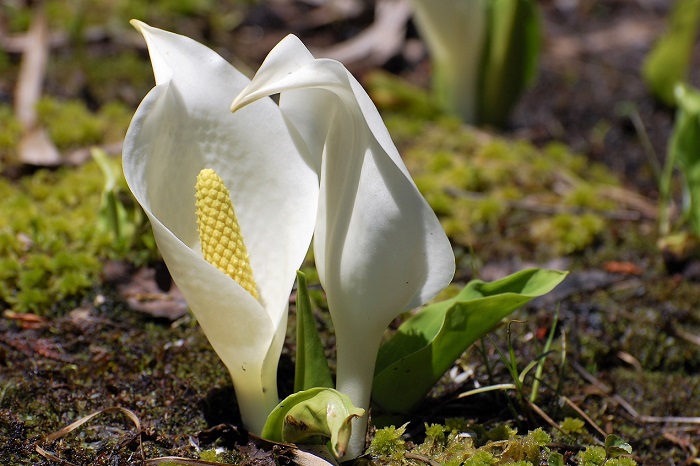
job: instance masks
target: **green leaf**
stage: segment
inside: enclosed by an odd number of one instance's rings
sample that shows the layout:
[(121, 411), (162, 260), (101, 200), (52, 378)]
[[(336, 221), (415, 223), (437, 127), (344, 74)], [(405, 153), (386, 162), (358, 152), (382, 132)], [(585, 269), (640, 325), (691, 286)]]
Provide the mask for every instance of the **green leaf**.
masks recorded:
[(487, 16), (489, 25), (480, 79), (479, 119), (481, 123), (498, 125), (502, 125), (506, 120), (510, 111), (526, 87), (533, 82), (536, 76), (541, 43), (541, 33), (536, 2), (532, 0), (491, 0), (488, 4)]
[(618, 436), (611, 434), (606, 437), (605, 442), (605, 446), (606, 454), (608, 458), (616, 458), (622, 455), (627, 455), (632, 454), (632, 447)]
[(337, 458), (344, 456), (351, 434), (351, 421), (356, 417), (364, 416), (364, 410), (353, 405), (349, 397), (331, 388), (312, 388), (289, 396), (279, 404), (270, 414), (262, 431), (262, 437), (273, 441), (306, 444), (325, 444), (330, 438), (330, 449)]
[(563, 466), (565, 465), (564, 458), (562, 454), (558, 452), (552, 452), (549, 456), (547, 461), (547, 465), (550, 466)]
[(645, 82), (655, 96), (669, 106), (675, 106), (674, 88), (677, 84), (686, 81), (690, 65), (700, 18), (700, 0), (678, 0), (669, 15), (667, 32), (656, 43), (644, 62), (642, 73)]
[(567, 273), (550, 270), (531, 269), (522, 271), (500, 280), (489, 283), (477, 280), (471, 282), (454, 298), (428, 306), (402, 324), (393, 338), (380, 348), (376, 366), (372, 396), (375, 402), (384, 409), (390, 412), (406, 413), (418, 404), (437, 381), (454, 363), (469, 346), (491, 330), (502, 319), (527, 302), (550, 291), (564, 279)]
[(297, 296), (296, 300), (297, 332), (296, 363), (294, 388), (295, 392), (317, 387), (333, 388), (334, 386), (331, 372), (325, 355), (324, 348), (317, 330), (308, 292), (306, 277), (301, 271), (297, 271)]
[(689, 204), (685, 206), (686, 214), (695, 233), (700, 235), (700, 91), (685, 85), (677, 85), (675, 91), (678, 107), (676, 120), (669, 144), (669, 159), (667, 163), (677, 165), (683, 176), (685, 183), (685, 190), (688, 195)]
[(90, 150), (92, 158), (93, 158), (102, 172), (105, 179), (98, 216), (98, 228), (107, 233), (112, 234), (114, 241), (114, 245), (116, 249), (124, 249), (130, 247), (130, 237), (134, 234), (135, 226), (129, 217), (128, 211), (119, 197), (120, 188), (117, 179), (117, 175), (104, 150), (95, 147)]

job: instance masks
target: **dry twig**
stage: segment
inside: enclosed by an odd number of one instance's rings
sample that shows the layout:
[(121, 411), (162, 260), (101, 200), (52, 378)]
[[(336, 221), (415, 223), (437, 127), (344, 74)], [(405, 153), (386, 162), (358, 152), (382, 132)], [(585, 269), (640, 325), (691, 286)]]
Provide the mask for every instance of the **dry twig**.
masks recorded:
[(36, 107), (42, 93), (48, 57), (48, 22), (43, 10), (39, 4), (34, 11), (29, 31), (26, 36), (26, 41), (20, 67), (17, 87), (15, 91), (15, 114), (23, 129), (23, 134), (19, 144), (19, 157), (22, 162), (40, 166), (54, 166), (60, 164), (60, 154), (52, 142), (45, 128), (39, 125)]

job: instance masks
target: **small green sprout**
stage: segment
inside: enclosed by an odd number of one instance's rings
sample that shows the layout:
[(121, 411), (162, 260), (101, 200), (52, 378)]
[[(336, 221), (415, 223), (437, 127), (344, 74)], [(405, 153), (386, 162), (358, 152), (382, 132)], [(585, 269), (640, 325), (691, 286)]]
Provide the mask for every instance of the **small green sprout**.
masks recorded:
[(611, 434), (606, 437), (605, 442), (606, 457), (611, 458), (617, 458), (623, 455), (628, 455), (632, 454), (632, 447), (622, 439), (614, 434)]
[(571, 435), (581, 434), (586, 431), (584, 429), (585, 423), (582, 419), (567, 417), (560, 423), (561, 430), (564, 434)]
[(654, 95), (667, 105), (672, 107), (676, 105), (674, 90), (676, 85), (687, 82), (691, 63), (692, 53), (696, 43), (698, 27), (700, 20), (700, 2), (693, 0), (677, 0), (668, 18), (668, 27), (666, 32), (656, 43), (644, 61), (642, 73), (645, 83)]

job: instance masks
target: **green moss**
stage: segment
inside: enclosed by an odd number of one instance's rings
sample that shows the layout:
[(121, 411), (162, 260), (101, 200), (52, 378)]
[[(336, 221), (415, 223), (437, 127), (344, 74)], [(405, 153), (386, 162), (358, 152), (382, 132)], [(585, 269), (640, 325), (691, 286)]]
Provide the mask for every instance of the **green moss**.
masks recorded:
[(84, 102), (79, 100), (60, 101), (46, 97), (40, 100), (37, 107), (37, 111), (41, 124), (47, 127), (51, 138), (59, 150), (83, 147), (100, 143), (104, 141), (110, 142), (122, 139), (130, 120), (130, 111), (125, 107), (117, 103), (112, 103), (105, 106), (97, 113), (92, 112), (85, 106)]
[(442, 220), (444, 228), (454, 243), (471, 247), (492, 257), (507, 253), (483, 249), (509, 243), (511, 239), (522, 239), (523, 231), (528, 232), (530, 241), (537, 246), (531, 249), (541, 258), (581, 251), (592, 244), (608, 224), (603, 214), (615, 210), (615, 203), (605, 197), (605, 187), (616, 183), (615, 178), (601, 166), (589, 162), (585, 157), (573, 153), (562, 144), (554, 143), (539, 149), (525, 141), (511, 141), (478, 132), (449, 120), (424, 121), (420, 133), (406, 128), (416, 126), (416, 118), (389, 112), (388, 127), (403, 150), (404, 159), (423, 195)]
[(583, 182), (581, 185), (575, 187), (563, 196), (563, 203), (568, 206), (574, 207), (585, 208), (601, 211), (612, 211), (615, 207), (615, 203), (610, 200), (602, 198), (597, 192), (595, 188)]
[(638, 463), (632, 459), (627, 457), (611, 458), (608, 457), (604, 448), (597, 446), (589, 446), (584, 451), (580, 452), (577, 456), (580, 466), (602, 466), (603, 464), (607, 466), (634, 466)]
[(568, 435), (584, 433), (585, 422), (583, 420), (576, 418), (567, 417), (561, 422), (560, 426), (563, 433)]
[(539, 218), (531, 223), (529, 231), (531, 239), (536, 247), (546, 248), (550, 252), (556, 255), (569, 254), (589, 246), (605, 227), (605, 222), (601, 217), (591, 213), (581, 215), (569, 214), (558, 214), (552, 217)]
[(217, 453), (215, 449), (211, 449), (213, 450), (201, 450), (199, 453), (199, 459), (205, 461), (214, 462), (218, 462), (218, 457)]
[(474, 455), (463, 462), (463, 466), (488, 466), (492, 465), (497, 464), (497, 459), (494, 458), (492, 454), (486, 451), (477, 451)]
[[(68, 69), (72, 66), (78, 69), (84, 74), (86, 81), (85, 85), (98, 102), (102, 102), (106, 105), (114, 105), (115, 101), (127, 100), (131, 101), (134, 96), (144, 96), (154, 84), (154, 80), (151, 69), (146, 59), (134, 50), (125, 50), (117, 53), (106, 54), (102, 52), (90, 55), (88, 61), (82, 57), (76, 57), (71, 60), (61, 64), (61, 68)], [(142, 16), (131, 16), (135, 18), (145, 18)], [(126, 27), (128, 19), (123, 23)]]
[(489, 431), (480, 425), (470, 425), (463, 419), (449, 419), (443, 424), (425, 424), (425, 440), (411, 449), (403, 439), (406, 425), (399, 428), (392, 426), (377, 431), (368, 452), (377, 464), (406, 464), (417, 465), (428, 461), (446, 465), (498, 465), (521, 466), (538, 464), (539, 460), (549, 454), (548, 446), (553, 439), (543, 430), (538, 428), (525, 435), (518, 435), (516, 430), (502, 423)]
[(71, 101), (59, 103), (58, 101), (48, 98), (42, 98), (37, 105), (37, 111), (41, 124), (48, 128), (51, 139), (59, 149), (84, 146), (94, 144), (101, 140), (101, 128), (99, 123), (91, 114), (82, 101)]
[[(14, 184), (5, 179), (0, 180), (0, 192), (4, 197), (4, 206), (0, 214), (0, 281), (0, 299), (11, 306), (14, 311), (48, 314), (56, 303), (64, 299), (85, 294), (97, 283), (102, 259), (113, 257), (133, 258), (144, 253), (143, 244), (132, 250), (115, 251), (111, 232), (98, 229), (98, 215), (104, 179), (96, 164), (92, 162), (78, 168), (67, 168), (56, 171), (40, 170)], [(147, 250), (146, 256), (153, 257), (153, 250)]]
[(0, 107), (0, 163), (4, 161), (10, 161), (16, 158), (16, 148), (19, 143), (22, 131), (21, 126), (15, 117), (13, 110), (9, 105), (3, 104)]
[(401, 461), (404, 457), (406, 449), (406, 443), (402, 437), (405, 433), (407, 423), (400, 427), (391, 426), (380, 429), (376, 432), (367, 451), (368, 454), (387, 459), (397, 461)]
[(413, 115), (417, 120), (428, 119), (433, 119), (439, 116), (441, 112), (439, 108), (424, 89), (419, 88), (396, 76), (382, 71), (374, 71), (366, 76), (363, 83), (375, 104), (387, 110)]

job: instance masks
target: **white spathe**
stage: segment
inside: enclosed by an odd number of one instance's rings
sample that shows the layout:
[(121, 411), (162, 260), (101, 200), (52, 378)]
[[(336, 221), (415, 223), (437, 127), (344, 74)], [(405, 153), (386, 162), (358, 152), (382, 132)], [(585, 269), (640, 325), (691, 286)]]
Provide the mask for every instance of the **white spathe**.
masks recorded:
[[(326, 292), (336, 334), (337, 350), (337, 389), (348, 395), (357, 407), (368, 409), (377, 351), (384, 331), (395, 317), (430, 300), (451, 281), (455, 268), (454, 255), (450, 244), (437, 218), (414, 184), (376, 108), (362, 87), (343, 65), (334, 60), (314, 58), (297, 37), (289, 35), (272, 50), (251, 82), (233, 102), (232, 109), (238, 113), (248, 104), (261, 100), (248, 108), (269, 104), (267, 96), (280, 93), (279, 106), (300, 151), (319, 174), (320, 191), (319, 208), (314, 238), (314, 253), (321, 282)], [(346, 459), (362, 454), (367, 416), (354, 422), (353, 433)]]
[[(213, 51), (189, 38), (151, 27), (141, 22), (132, 21), (146, 39), (157, 83), (140, 105), (127, 132), (123, 153), (124, 172), (130, 188), (150, 219), (158, 247), (176, 283), (181, 290), (211, 344), (230, 372), (245, 427), (259, 435), (269, 413), (278, 403), (276, 372), (286, 328), (288, 300), (296, 275), (311, 242), (317, 209), (319, 190), (317, 172), (302, 157), (291, 138), (278, 107), (270, 100), (235, 114), (230, 113), (230, 102), (251, 82)], [(195, 184), (197, 175), (202, 168), (214, 168), (229, 190), (249, 255), (260, 298), (256, 300), (235, 281), (202, 258), (195, 207)]]

